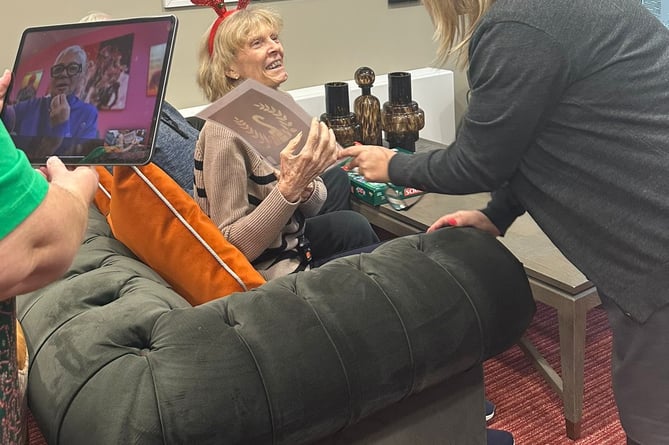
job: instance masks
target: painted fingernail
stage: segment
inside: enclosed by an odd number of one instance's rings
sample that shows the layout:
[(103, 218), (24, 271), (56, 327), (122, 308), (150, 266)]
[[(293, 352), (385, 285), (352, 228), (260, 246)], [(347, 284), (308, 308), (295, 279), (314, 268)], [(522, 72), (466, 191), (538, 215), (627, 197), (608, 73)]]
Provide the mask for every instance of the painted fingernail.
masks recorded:
[(446, 222), (451, 226), (457, 226), (457, 221), (453, 218), (447, 218)]

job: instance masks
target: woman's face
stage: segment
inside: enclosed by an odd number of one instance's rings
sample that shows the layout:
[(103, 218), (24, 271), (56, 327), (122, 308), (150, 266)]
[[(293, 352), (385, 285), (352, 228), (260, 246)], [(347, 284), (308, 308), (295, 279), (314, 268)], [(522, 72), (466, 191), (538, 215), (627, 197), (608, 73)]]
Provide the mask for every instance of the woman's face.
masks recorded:
[(249, 39), (238, 52), (234, 63), (226, 72), (227, 76), (237, 79), (253, 79), (271, 88), (278, 88), (281, 84), (287, 80), (288, 76), (284, 66), (284, 52), (282, 44), (280, 43), (278, 33), (272, 30), (267, 30)]

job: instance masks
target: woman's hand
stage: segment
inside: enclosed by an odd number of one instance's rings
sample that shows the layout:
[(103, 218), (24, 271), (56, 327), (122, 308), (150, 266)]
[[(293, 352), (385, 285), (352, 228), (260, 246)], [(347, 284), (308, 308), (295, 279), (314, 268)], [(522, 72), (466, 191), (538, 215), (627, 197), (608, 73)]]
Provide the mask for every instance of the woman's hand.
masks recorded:
[(388, 170), (390, 160), (397, 152), (380, 146), (372, 146), (358, 145), (341, 150), (338, 157), (339, 159), (351, 157), (351, 161), (348, 165), (351, 169), (357, 167), (359, 174), (363, 176), (367, 181), (376, 182), (390, 182)]
[(490, 233), (494, 236), (500, 236), (501, 234), (497, 227), (496, 227), (484, 213), (478, 210), (462, 210), (442, 216), (426, 230), (429, 233), (446, 226), (470, 226)]
[(302, 137), (301, 133), (291, 140), (280, 154), (281, 163), (277, 187), (287, 201), (292, 202), (297, 202), (304, 198), (313, 181), (317, 177), (337, 160), (337, 148), (336, 139), (333, 132), (323, 123), (314, 118), (311, 123), (310, 131), (305, 144), (299, 153), (293, 154)]

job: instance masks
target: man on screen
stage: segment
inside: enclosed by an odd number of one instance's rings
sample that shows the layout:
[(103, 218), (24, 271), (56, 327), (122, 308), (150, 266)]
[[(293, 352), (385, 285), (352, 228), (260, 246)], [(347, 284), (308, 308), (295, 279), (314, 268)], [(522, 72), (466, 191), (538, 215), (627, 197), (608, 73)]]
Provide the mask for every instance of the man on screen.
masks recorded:
[[(15, 134), (22, 136), (44, 136), (41, 145), (41, 150), (44, 155), (57, 154), (68, 155), (73, 154), (70, 149), (82, 139), (94, 139), (98, 137), (98, 113), (96, 107), (80, 100), (79, 95), (82, 89), (87, 65), (87, 57), (85, 51), (79, 46), (74, 45), (66, 48), (60, 52), (49, 71), (50, 79), (49, 94), (43, 97), (35, 98), (17, 103), (9, 111), (13, 116), (14, 124), (10, 131)], [(69, 139), (70, 143), (63, 144), (64, 139)]]

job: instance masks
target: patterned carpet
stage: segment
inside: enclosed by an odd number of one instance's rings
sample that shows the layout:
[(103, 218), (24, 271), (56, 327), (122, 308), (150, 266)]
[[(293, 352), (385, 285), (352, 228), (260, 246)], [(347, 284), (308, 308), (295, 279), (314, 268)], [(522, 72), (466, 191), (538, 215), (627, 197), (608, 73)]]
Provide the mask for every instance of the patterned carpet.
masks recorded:
[(28, 423), (28, 435), (29, 445), (46, 445), (47, 443), (40, 430), (35, 420), (29, 412)]
[[(538, 373), (517, 345), (485, 364), (486, 396), (497, 405), (496, 414), (488, 427), (510, 431), (514, 436), (516, 445), (621, 445), (625, 443), (625, 436), (620, 425), (611, 389), (610, 370), (610, 357), (611, 339), (605, 312), (599, 307), (588, 312), (586, 327), (585, 379), (584, 402), (581, 438), (575, 442), (566, 437), (560, 399)], [(559, 373), (559, 346), (556, 310), (538, 302), (537, 313), (527, 333), (533, 343)]]

